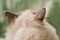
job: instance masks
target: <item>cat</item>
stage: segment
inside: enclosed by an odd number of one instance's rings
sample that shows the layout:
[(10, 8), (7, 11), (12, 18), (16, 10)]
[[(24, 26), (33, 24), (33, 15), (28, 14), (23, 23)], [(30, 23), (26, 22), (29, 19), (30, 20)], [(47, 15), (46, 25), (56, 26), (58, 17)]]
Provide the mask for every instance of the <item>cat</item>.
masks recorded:
[(16, 14), (9, 12), (5, 12), (5, 15), (7, 20), (9, 24), (9, 25), (6, 32), (6, 40), (58, 40), (59, 39), (57, 33), (56, 34), (56, 29), (51, 25), (45, 21), (44, 20), (46, 12), (46, 8), (42, 8), (42, 9), (36, 12), (30, 9), (24, 10), (26, 11), (19, 12), (19, 15), (18, 13)]

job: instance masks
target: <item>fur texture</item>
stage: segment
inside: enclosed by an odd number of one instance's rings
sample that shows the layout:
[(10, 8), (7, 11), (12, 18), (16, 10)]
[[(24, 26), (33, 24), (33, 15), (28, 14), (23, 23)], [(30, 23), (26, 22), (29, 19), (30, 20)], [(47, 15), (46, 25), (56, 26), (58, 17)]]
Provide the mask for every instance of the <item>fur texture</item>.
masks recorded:
[[(22, 12), (20, 12), (20, 15), (16, 18), (14, 20), (11, 24), (10, 22), (10, 25), (7, 29), (6, 36), (6, 40), (58, 40), (58, 36), (57, 36), (55, 28), (52, 27), (54, 26), (52, 26), (46, 22), (45, 21), (41, 21), (37, 19), (36, 20), (37, 16), (36, 17), (37, 13), (31, 10), (26, 10)], [(43, 11), (43, 10), (42, 9), (42, 11)], [(41, 13), (41, 12), (40, 11), (40, 13)], [(40, 17), (40, 16), (39, 15), (39, 17)]]

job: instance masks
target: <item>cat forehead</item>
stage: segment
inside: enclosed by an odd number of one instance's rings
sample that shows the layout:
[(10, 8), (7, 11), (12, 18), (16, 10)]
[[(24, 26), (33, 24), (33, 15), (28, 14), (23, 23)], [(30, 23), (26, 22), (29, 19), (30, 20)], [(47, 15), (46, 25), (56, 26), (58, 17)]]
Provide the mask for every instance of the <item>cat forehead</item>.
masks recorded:
[(26, 20), (32, 20), (34, 17), (32, 14), (34, 11), (30, 9), (28, 9), (19, 13), (22, 15), (18, 15), (20, 16), (16, 19), (21, 21)]
[(30, 9), (28, 9), (24, 11), (18, 13), (19, 17), (25, 17), (34, 16), (31, 14), (35, 12), (34, 11)]

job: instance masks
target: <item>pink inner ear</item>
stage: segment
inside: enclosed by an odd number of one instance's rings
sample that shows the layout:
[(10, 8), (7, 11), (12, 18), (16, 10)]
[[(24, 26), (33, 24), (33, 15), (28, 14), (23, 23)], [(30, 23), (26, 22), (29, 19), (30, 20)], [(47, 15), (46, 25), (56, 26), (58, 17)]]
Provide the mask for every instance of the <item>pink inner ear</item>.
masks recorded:
[(37, 16), (36, 16), (38, 20), (43, 21), (45, 16), (46, 10), (44, 7), (43, 9), (42, 9), (37, 12)]
[(11, 13), (9, 12), (5, 12), (5, 15), (8, 22), (10, 23), (11, 19)]
[(5, 12), (6, 20), (7, 18), (8, 23), (12, 23), (10, 22), (15, 18), (19, 16), (9, 12)]
[(11, 19), (10, 15), (7, 15), (6, 18), (9, 23), (11, 20)]
[(40, 16), (40, 20), (43, 20), (45, 16), (46, 10), (44, 7), (43, 9), (42, 9), (40, 14), (42, 14)]

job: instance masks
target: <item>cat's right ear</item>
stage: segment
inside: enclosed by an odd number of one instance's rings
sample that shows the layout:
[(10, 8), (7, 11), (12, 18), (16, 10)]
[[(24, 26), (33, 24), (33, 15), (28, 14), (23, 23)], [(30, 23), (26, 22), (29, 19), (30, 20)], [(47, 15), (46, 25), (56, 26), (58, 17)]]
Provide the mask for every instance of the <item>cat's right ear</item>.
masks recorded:
[(8, 22), (10, 24), (12, 21), (13, 20), (19, 16), (10, 12), (5, 12), (5, 15)]

